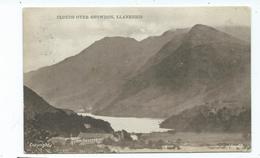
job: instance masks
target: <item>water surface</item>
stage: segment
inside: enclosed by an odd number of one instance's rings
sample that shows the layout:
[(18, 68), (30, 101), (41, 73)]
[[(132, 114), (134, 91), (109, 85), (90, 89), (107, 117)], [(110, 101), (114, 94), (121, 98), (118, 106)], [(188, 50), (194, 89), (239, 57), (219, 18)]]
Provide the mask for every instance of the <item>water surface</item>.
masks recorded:
[(95, 115), (88, 113), (79, 113), (79, 115), (86, 116), (90, 116), (99, 119), (101, 119), (110, 123), (112, 128), (116, 131), (125, 129), (128, 132), (143, 133), (158, 132), (162, 132), (170, 130), (168, 129), (160, 128), (159, 125), (163, 120), (163, 119), (148, 118), (144, 118), (126, 117), (119, 117), (103, 116)]

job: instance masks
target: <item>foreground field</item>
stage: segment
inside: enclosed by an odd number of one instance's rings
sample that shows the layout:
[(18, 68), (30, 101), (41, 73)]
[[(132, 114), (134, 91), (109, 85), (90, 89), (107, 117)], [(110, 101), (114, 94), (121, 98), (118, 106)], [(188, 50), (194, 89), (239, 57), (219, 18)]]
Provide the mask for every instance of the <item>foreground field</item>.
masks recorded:
[[(160, 132), (154, 132), (152, 133), (134, 133), (139, 136), (137, 140), (128, 140), (124, 139), (117, 141), (113, 140), (110, 138), (104, 139), (102, 142), (90, 144), (82, 144), (81, 142), (73, 143), (69, 141), (65, 144), (54, 144), (51, 148), (51, 153), (128, 153), (161, 152), (159, 153), (166, 152), (248, 152), (251, 150), (250, 143), (250, 138), (240, 133), (182, 133)], [(86, 141), (85, 139), (81, 141)]]
[(170, 153), (183, 153), (200, 152), (250, 152), (250, 149), (245, 146), (241, 145), (234, 145), (230, 146), (180, 146), (180, 148), (179, 150), (173, 149), (151, 149), (147, 148), (141, 149), (120, 148), (116, 148), (112, 147), (111, 149), (118, 152), (119, 153), (144, 153), (148, 152), (155, 153), (163, 153), (161, 152)]
[(208, 145), (211, 146), (225, 144), (245, 144), (249, 145), (250, 143), (250, 138), (241, 133), (202, 133), (184, 132), (176, 133), (172, 134), (167, 132), (152, 132), (154, 133), (143, 134), (141, 138), (141, 139), (148, 140), (156, 141), (160, 140), (174, 142), (179, 141), (179, 143), (183, 145), (202, 146)]

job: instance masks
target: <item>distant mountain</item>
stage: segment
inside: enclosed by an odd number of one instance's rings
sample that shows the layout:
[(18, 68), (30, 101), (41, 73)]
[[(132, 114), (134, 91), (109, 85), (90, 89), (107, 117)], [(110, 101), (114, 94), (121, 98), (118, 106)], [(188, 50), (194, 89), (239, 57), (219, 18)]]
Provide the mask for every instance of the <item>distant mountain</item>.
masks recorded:
[(33, 89), (52, 105), (63, 108), (70, 109), (77, 111), (84, 109), (87, 111), (95, 111), (101, 109), (115, 99), (119, 93), (122, 85), (130, 78), (135, 75), (138, 70), (154, 55), (161, 49), (161, 47), (174, 38), (177, 39), (181, 39), (183, 35), (188, 30), (184, 29), (177, 30), (171, 30), (166, 32), (159, 36), (149, 37), (139, 42), (132, 38), (118, 37), (106, 37), (94, 43), (77, 55), (70, 57), (59, 63), (54, 65), (42, 68), (36, 71), (29, 72), (24, 75), (24, 81), (25, 85)]
[(106, 107), (95, 113), (101, 115), (147, 117), (168, 117), (174, 114), (177, 114), (186, 109), (209, 102), (225, 100), (235, 100), (239, 102), (250, 100), (250, 45), (246, 42), (228, 34), (211, 27), (203, 25), (194, 25), (185, 36), (178, 41), (174, 38), (162, 47), (160, 51), (148, 60), (148, 64), (132, 77), (122, 86), (121, 93)]
[[(82, 132), (113, 132), (113, 130), (108, 122), (90, 117), (85, 117), (77, 115), (76, 113), (70, 110), (65, 110), (54, 107), (50, 105), (37, 94), (29, 88), (25, 86), (24, 89), (24, 121), (25, 135), (26, 141), (37, 141), (38, 138), (35, 136), (40, 136), (41, 138), (41, 134), (36, 134), (40, 132), (48, 133), (53, 136), (63, 136), (67, 137), (72, 135), (75, 136)], [(89, 128), (84, 127), (88, 125)]]

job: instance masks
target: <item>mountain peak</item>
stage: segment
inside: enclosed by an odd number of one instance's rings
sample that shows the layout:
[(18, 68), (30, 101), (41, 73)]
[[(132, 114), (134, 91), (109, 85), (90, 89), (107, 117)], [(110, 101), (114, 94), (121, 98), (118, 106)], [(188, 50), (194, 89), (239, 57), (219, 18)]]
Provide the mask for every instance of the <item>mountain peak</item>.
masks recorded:
[(105, 37), (99, 40), (100, 41), (110, 41), (114, 42), (123, 41), (128, 41), (139, 42), (134, 38), (128, 37), (118, 36), (114, 36), (112, 37), (109, 36)]
[(195, 30), (198, 29), (196, 30), (207, 29), (216, 30), (216, 29), (210, 26), (202, 24), (198, 24), (194, 25), (191, 29), (191, 30)]
[(200, 34), (209, 34), (209, 33), (213, 34), (219, 32), (219, 31), (212, 27), (205, 25), (201, 24), (197, 24), (195, 25), (190, 29), (189, 34), (193, 35)]
[(202, 45), (200, 44), (214, 43), (218, 42), (223, 43), (232, 41), (233, 42), (239, 42), (239, 40), (235, 40), (235, 38), (231, 38), (233, 37), (229, 35), (212, 27), (205, 25), (200, 24), (196, 24), (191, 28), (186, 37), (187, 41), (189, 41), (192, 45), (193, 46)]

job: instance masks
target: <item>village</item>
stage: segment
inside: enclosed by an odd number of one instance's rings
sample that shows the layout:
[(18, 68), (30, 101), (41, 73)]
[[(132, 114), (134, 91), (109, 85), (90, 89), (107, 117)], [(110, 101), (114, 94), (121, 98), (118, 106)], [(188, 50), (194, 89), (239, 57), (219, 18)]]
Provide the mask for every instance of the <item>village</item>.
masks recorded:
[(214, 151), (224, 151), (222, 150), (231, 151), (250, 151), (250, 146), (246, 144), (238, 143), (218, 143), (210, 145), (206, 143), (207, 144), (192, 144), (185, 140), (185, 141), (178, 137), (173, 130), (166, 132), (139, 133), (129, 133), (123, 130), (110, 133), (81, 133), (76, 137), (54, 137), (48, 140), (49, 143), (53, 144), (54, 152), (75, 153), (75, 149), (79, 153), (118, 153), (123, 152), (127, 153), (132, 152), (148, 152), (185, 152)]
[(125, 149), (126, 151), (130, 150), (145, 149), (143, 148), (150, 149), (158, 149), (179, 150), (181, 149), (179, 145), (180, 141), (176, 143), (168, 141), (158, 140), (153, 140), (145, 139), (146, 134), (138, 133), (129, 133), (124, 130), (120, 131), (117, 131), (113, 133), (80, 133), (77, 137), (73, 137), (73, 136), (67, 138), (65, 137), (54, 137), (48, 140), (49, 143), (53, 144), (54, 148), (58, 148), (63, 150), (63, 152), (69, 151), (69, 149), (76, 149), (83, 153), (89, 152), (93, 151), (91, 149), (95, 150), (95, 152), (120, 152), (124, 150)]

